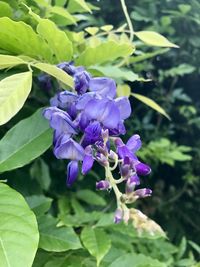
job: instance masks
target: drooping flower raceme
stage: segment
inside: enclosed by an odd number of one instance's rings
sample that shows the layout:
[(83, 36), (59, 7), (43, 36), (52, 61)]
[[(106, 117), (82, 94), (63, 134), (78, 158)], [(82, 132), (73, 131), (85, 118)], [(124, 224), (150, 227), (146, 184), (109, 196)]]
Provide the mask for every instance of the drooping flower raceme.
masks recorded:
[[(139, 135), (136, 134), (131, 137), (126, 144), (122, 140), (119, 136), (124, 135), (126, 131), (123, 121), (131, 115), (131, 107), (127, 97), (116, 97), (116, 85), (113, 79), (102, 77), (95, 78), (82, 67), (76, 67), (71, 63), (64, 62), (57, 66), (73, 77), (74, 81), (74, 92), (68, 91), (63, 91), (55, 95), (50, 101), (51, 106), (45, 109), (43, 113), (44, 117), (49, 120), (50, 127), (54, 129), (53, 143), (54, 149), (54, 155), (59, 159), (65, 159), (69, 160), (67, 167), (67, 186), (71, 186), (77, 178), (80, 164), (82, 174), (85, 175), (91, 170), (95, 161), (99, 163), (105, 170), (105, 179), (97, 182), (96, 185), (97, 190), (113, 190), (116, 196), (117, 202), (117, 207), (114, 222), (118, 223), (122, 220), (128, 223), (129, 217), (129, 210), (125, 204), (133, 203), (136, 199), (151, 196), (152, 190), (145, 188), (135, 190), (136, 187), (140, 185), (140, 180), (139, 176), (148, 175), (151, 171), (150, 167), (142, 162), (137, 158), (136, 153), (141, 148), (141, 141)], [(112, 172), (118, 167), (121, 175), (120, 179), (114, 179)], [(125, 194), (121, 193), (118, 188), (118, 183), (125, 183)]]

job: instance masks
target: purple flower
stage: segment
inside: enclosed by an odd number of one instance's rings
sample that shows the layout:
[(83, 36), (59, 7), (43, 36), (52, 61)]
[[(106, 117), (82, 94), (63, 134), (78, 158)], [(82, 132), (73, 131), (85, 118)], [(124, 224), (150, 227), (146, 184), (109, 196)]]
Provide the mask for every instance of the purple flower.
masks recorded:
[(151, 169), (150, 166), (149, 166), (146, 164), (139, 162), (135, 164), (135, 169), (138, 175), (140, 175), (145, 176), (150, 174), (151, 173)]
[(83, 160), (84, 154), (84, 150), (81, 145), (76, 142), (72, 139), (70, 138), (66, 140), (66, 139), (65, 135), (58, 140), (58, 141), (55, 146), (54, 151), (55, 156), (59, 159), (63, 159), (78, 160)]
[(134, 196), (141, 198), (143, 198), (151, 196), (152, 192), (152, 190), (147, 188), (142, 188), (144, 189), (139, 189), (135, 191), (134, 192)]
[(122, 210), (118, 208), (115, 212), (114, 221), (115, 224), (117, 224), (121, 222), (123, 218), (123, 214), (124, 215)]
[(90, 80), (89, 87), (90, 91), (95, 92), (101, 96), (103, 98), (111, 98), (113, 99), (116, 95), (116, 85), (114, 80), (109, 78), (101, 77), (97, 78), (93, 78)]
[(45, 91), (49, 92), (51, 90), (52, 86), (51, 77), (47, 74), (42, 74), (38, 76), (38, 80), (41, 86)]
[(134, 191), (133, 190), (135, 189), (135, 186), (140, 184), (140, 180), (138, 176), (136, 175), (138, 174), (134, 174), (129, 178), (128, 179), (126, 183), (126, 193), (130, 193)]
[(90, 80), (91, 77), (89, 73), (85, 71), (81, 71), (83, 72), (79, 72), (74, 75), (75, 91), (76, 89), (77, 93), (82, 95), (82, 94), (86, 93), (87, 89), (89, 88), (89, 84)]
[(68, 164), (67, 169), (67, 179), (66, 183), (69, 188), (72, 184), (73, 184), (76, 179), (77, 179), (79, 170), (78, 165), (78, 161), (74, 160), (72, 162), (71, 160)]
[(88, 145), (93, 144), (97, 141), (101, 141), (102, 139), (101, 134), (102, 130), (99, 122), (94, 122), (92, 123), (85, 128), (84, 133), (84, 137), (82, 143), (83, 147), (86, 147)]
[(83, 159), (82, 170), (83, 175), (87, 174), (91, 169), (93, 165), (94, 162), (92, 150), (91, 146), (87, 146), (85, 149), (85, 154)]
[(105, 180), (102, 180), (96, 183), (96, 189), (99, 190), (106, 190), (110, 188), (110, 183), (109, 182)]

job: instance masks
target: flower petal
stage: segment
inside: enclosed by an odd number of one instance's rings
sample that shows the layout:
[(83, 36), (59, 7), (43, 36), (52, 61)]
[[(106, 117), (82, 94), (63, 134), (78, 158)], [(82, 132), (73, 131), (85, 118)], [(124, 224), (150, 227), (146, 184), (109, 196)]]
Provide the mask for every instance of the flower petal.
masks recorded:
[(128, 118), (131, 114), (131, 108), (129, 100), (127, 97), (122, 97), (115, 99), (115, 103), (116, 103), (118, 108), (120, 112), (120, 116), (122, 120), (124, 120)]
[(78, 161), (73, 160), (75, 161), (71, 161), (68, 163), (67, 170), (67, 179), (66, 183), (69, 188), (72, 184), (73, 184), (76, 179), (77, 179), (79, 170), (78, 165)]
[(142, 144), (140, 137), (138, 134), (136, 134), (132, 136), (128, 141), (126, 145), (130, 150), (134, 153), (140, 149)]
[(89, 84), (89, 88), (92, 92), (96, 92), (104, 98), (104, 97), (111, 98), (113, 99), (116, 95), (116, 84), (114, 80), (109, 78), (103, 77), (99, 77), (97, 78), (93, 78), (91, 79)]

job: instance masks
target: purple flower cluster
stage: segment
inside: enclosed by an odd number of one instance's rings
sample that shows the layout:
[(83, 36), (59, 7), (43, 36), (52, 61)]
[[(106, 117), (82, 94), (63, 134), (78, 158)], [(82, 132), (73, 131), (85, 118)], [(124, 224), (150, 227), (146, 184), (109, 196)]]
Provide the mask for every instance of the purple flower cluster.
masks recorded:
[[(49, 120), (50, 127), (54, 129), (53, 146), (54, 144), (54, 155), (59, 159), (66, 159), (70, 160), (67, 167), (67, 185), (71, 186), (78, 176), (79, 170), (79, 165), (82, 164), (82, 173), (85, 175), (90, 171), (95, 161), (102, 165), (106, 170), (110, 168), (110, 163), (114, 162), (115, 168), (119, 166), (121, 176), (120, 180), (126, 183), (126, 195), (135, 199), (151, 195), (151, 190), (146, 188), (135, 190), (135, 187), (140, 184), (139, 175), (148, 175), (151, 171), (149, 166), (139, 161), (135, 154), (141, 148), (141, 141), (139, 135), (133, 135), (125, 145), (119, 136), (127, 133), (123, 122), (131, 115), (131, 107), (127, 97), (120, 97), (116, 98), (116, 85), (113, 79), (102, 77), (95, 78), (82, 67), (76, 67), (71, 63), (64, 62), (57, 66), (73, 77), (74, 81), (74, 92), (67, 91), (63, 91), (55, 95), (50, 101), (51, 106), (45, 109), (43, 113), (44, 117)], [(109, 178), (105, 176), (105, 180), (98, 181), (95, 187), (99, 190), (107, 190), (113, 187)], [(124, 214), (118, 206), (116, 222), (120, 221), (119, 214)], [(111, 148), (111, 141), (115, 148), (115, 152)]]
[(43, 113), (44, 117), (49, 120), (51, 126), (54, 130), (54, 154), (59, 159), (70, 159), (67, 169), (68, 178), (67, 179), (67, 185), (71, 185), (77, 177), (78, 173), (78, 161), (82, 161), (82, 173), (85, 174), (91, 169), (95, 159), (99, 162), (103, 164), (105, 155), (103, 155), (102, 150), (108, 150), (104, 148), (103, 139), (103, 133), (107, 130), (109, 136), (117, 136), (121, 134), (125, 134), (124, 120), (129, 117), (131, 113), (131, 109), (129, 101), (127, 97), (115, 98), (116, 94), (116, 85), (113, 79), (107, 78), (92, 78), (90, 74), (85, 71), (83, 67), (76, 67), (69, 63), (63, 63), (58, 66), (69, 74), (73, 76), (75, 85), (75, 92), (63, 91), (51, 99), (51, 107), (45, 109)]

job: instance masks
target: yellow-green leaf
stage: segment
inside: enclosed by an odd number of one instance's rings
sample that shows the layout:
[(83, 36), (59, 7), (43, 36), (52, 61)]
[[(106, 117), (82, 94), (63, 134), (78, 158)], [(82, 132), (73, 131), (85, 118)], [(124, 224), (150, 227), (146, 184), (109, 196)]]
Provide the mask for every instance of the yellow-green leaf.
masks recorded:
[(158, 105), (155, 101), (145, 96), (139, 94), (133, 93), (131, 93), (132, 96), (139, 100), (153, 109), (160, 113), (166, 117), (170, 120), (170, 117), (169, 116), (162, 107)]
[(166, 38), (160, 34), (156, 32), (150, 31), (138, 31), (140, 32), (135, 32), (135, 34), (140, 40), (149, 45), (163, 47), (172, 47), (177, 48), (179, 47), (175, 44), (171, 42)]
[(8, 4), (4, 2), (0, 1), (0, 17), (5, 17), (3, 16), (10, 17), (12, 16), (12, 9), (9, 4)]
[(45, 63), (36, 63), (31, 65), (49, 74), (66, 85), (72, 88), (73, 88), (74, 82), (73, 83), (73, 78), (65, 72), (54, 65), (49, 64)]
[(106, 32), (108, 32), (112, 30), (113, 29), (113, 25), (105, 25), (101, 27), (102, 30)]
[(54, 6), (49, 8), (50, 13), (54, 13), (55, 14), (63, 17), (71, 24), (76, 24), (76, 21), (74, 17), (65, 9), (61, 7), (57, 6)]
[(129, 97), (131, 93), (131, 89), (129, 85), (125, 84), (121, 85), (118, 85), (117, 88), (117, 95), (120, 97), (126, 96)]
[(85, 31), (89, 33), (91, 35), (95, 35), (99, 30), (99, 28), (97, 27), (88, 27), (84, 29), (86, 30)]
[(32, 82), (32, 73), (30, 72), (23, 72), (25, 73), (21, 73), (10, 76), (0, 81), (0, 125), (4, 124), (8, 121), (21, 109), (29, 94), (31, 90)]
[(0, 55), (0, 69), (3, 69), (13, 67), (20, 64), (26, 64), (26, 62), (24, 62), (21, 58), (14, 56), (4, 55)]

